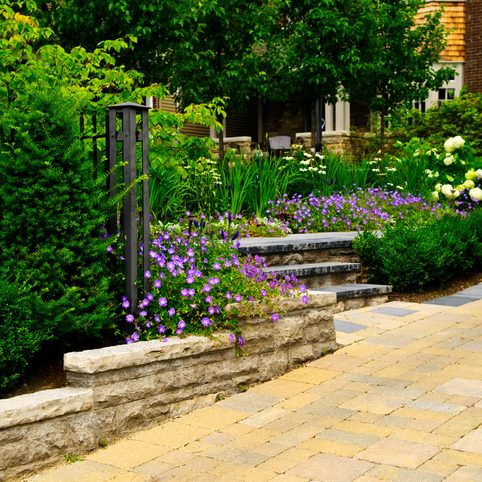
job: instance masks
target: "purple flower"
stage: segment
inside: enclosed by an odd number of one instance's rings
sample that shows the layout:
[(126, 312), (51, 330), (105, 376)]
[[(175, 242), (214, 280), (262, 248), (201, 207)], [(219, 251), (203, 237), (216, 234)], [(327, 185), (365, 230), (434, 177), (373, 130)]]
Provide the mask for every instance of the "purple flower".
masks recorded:
[(301, 301), (305, 304), (307, 304), (309, 302), (309, 298), (308, 295), (304, 295), (301, 297)]
[(165, 333), (166, 328), (165, 327), (164, 325), (159, 325), (158, 328), (158, 333), (161, 334)]
[(146, 278), (150, 278), (151, 277), (151, 273), (150, 270), (146, 270), (144, 273), (144, 277)]
[(134, 322), (134, 316), (132, 314), (128, 314), (127, 316), (126, 314), (126, 320), (129, 324), (130, 323)]
[(144, 311), (142, 311), (138, 314), (141, 316), (145, 316), (143, 317), (147, 316), (147, 312), (143, 310)]
[(187, 276), (186, 283), (189, 284), (193, 284), (195, 281), (194, 277), (190, 276), (188, 278)]
[(183, 332), (183, 330), (179, 328), (177, 328), (175, 333), (178, 335), (181, 335)]
[(279, 319), (279, 315), (277, 313), (273, 313), (271, 316), (271, 320), (274, 322), (277, 322)]
[(182, 330), (186, 327), (186, 325), (185, 321), (181, 319), (178, 323), (178, 328)]
[(236, 342), (235, 341), (235, 336), (232, 332), (229, 336), (231, 344), (232, 343)]
[(187, 289), (186, 288), (182, 288), (180, 292), (182, 296), (186, 297), (189, 296), (189, 293)]
[(208, 283), (211, 285), (215, 285), (219, 283), (220, 282), (219, 278), (215, 277), (211, 277), (213, 278), (209, 278)]
[(210, 306), (208, 309), (208, 313), (211, 315), (215, 314), (216, 310), (217, 309), (213, 306)]
[(207, 285), (204, 285), (202, 289), (202, 292), (206, 292), (206, 293), (211, 291), (212, 288), (211, 287), (208, 283)]
[(161, 281), (159, 279), (155, 279), (157, 280), (154, 280), (153, 286), (158, 289), (161, 287)]
[(122, 307), (125, 309), (129, 308), (130, 307), (130, 303), (126, 297), (123, 297)]
[(238, 343), (240, 346), (244, 346), (245, 343), (242, 337), (243, 336), (238, 336)]
[(192, 297), (195, 295), (195, 290), (193, 288), (189, 288), (188, 290), (188, 294), (191, 298)]
[(146, 299), (150, 301), (152, 301), (154, 299), (154, 295), (152, 293), (148, 293), (146, 296)]
[(242, 295), (240, 294), (236, 294), (234, 298), (236, 302), (241, 302), (242, 300)]
[(212, 303), (213, 299), (212, 296), (208, 295), (205, 299), (206, 303)]
[(206, 327), (211, 325), (212, 321), (207, 317), (203, 317), (201, 320), (202, 325)]
[(216, 262), (213, 265), (213, 269), (217, 271), (218, 271), (222, 268), (221, 267), (220, 263)]
[(226, 293), (225, 295), (228, 300), (233, 298), (232, 297), (232, 296), (230, 292), (226, 292)]
[(158, 302), (160, 307), (164, 307), (166, 306), (168, 302), (166, 298), (164, 297), (160, 297)]
[(267, 295), (267, 291), (264, 289), (261, 290), (261, 295), (262, 297), (266, 297)]
[(169, 307), (168, 314), (169, 316), (173, 316), (175, 313), (175, 309), (171, 307), (170, 309)]
[(113, 248), (110, 244), (107, 248), (107, 252), (111, 253), (113, 252)]

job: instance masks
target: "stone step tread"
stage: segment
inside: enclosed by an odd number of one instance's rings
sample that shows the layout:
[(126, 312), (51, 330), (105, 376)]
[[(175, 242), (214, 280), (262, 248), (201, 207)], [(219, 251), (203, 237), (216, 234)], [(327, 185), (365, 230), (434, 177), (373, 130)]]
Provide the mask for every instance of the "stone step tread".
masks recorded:
[(354, 239), (359, 233), (355, 232), (323, 233), (292, 234), (285, 237), (247, 238), (241, 239), (239, 250), (241, 254), (257, 254), (261, 255), (270, 253), (320, 249), (331, 248), (350, 248)]
[(360, 270), (360, 263), (332, 262), (321, 262), (319, 263), (310, 263), (290, 265), (280, 266), (273, 266), (262, 269), (266, 272), (273, 272), (279, 274), (294, 274), (300, 276), (304, 276), (342, 272), (352, 272)]
[(338, 300), (343, 299), (372, 296), (387, 294), (392, 293), (392, 286), (390, 285), (355, 283), (351, 283), (347, 284), (339, 285), (329, 287), (317, 288), (312, 288), (311, 291), (330, 292), (336, 293)]

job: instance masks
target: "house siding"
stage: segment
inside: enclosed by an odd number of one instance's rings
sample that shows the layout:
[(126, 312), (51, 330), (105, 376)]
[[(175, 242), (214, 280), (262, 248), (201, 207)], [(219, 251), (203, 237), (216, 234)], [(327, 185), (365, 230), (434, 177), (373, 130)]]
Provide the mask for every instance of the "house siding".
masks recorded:
[[(210, 133), (209, 127), (197, 124), (187, 123), (181, 130), (182, 133), (190, 136), (201, 137), (209, 137)], [(153, 108), (162, 110), (167, 112), (174, 113), (178, 112), (178, 110), (174, 99), (171, 95), (163, 99), (153, 98)]]
[(423, 23), (424, 17), (428, 14), (436, 12), (442, 8), (443, 10), (441, 22), (445, 27), (447, 32), (447, 45), (445, 49), (441, 54), (440, 61), (459, 62), (463, 62), (465, 58), (465, 52), (466, 44), (465, 40), (466, 28), (465, 24), (466, 12), (466, 2), (464, 1), (427, 1), (425, 6), (420, 9), (416, 17), (416, 22), (419, 24)]

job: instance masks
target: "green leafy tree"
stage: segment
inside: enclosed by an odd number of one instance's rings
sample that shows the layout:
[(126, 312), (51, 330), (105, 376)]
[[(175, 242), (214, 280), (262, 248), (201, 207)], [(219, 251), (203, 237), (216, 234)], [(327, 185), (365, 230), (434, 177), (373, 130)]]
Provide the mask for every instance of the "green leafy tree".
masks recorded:
[[(118, 61), (126, 66), (143, 72), (146, 82), (158, 82), (167, 85), (182, 107), (195, 103), (209, 103), (215, 98), (226, 98), (226, 111), (243, 109), (248, 101), (261, 93), (265, 77), (263, 66), (266, 41), (272, 28), (276, 25), (276, 10), (272, 3), (261, 0), (252, 1), (226, 0), (203, 0), (195, 3), (190, 0), (151, 2), (130, 0), (101, 2), (80, 0), (43, 2), (43, 20), (54, 29), (64, 47), (72, 48), (78, 44), (91, 50), (101, 41), (108, 39), (129, 38), (133, 48), (132, 52), (119, 51), (116, 55)], [(219, 150), (223, 151), (222, 136)]]
[(352, 100), (368, 105), (372, 112), (378, 112), (380, 117), (380, 128), (381, 146), (384, 146), (385, 128), (385, 119), (391, 110), (396, 107), (409, 104), (414, 101), (426, 99), (430, 90), (436, 90), (453, 76), (453, 70), (445, 67), (436, 70), (435, 66), (446, 43), (445, 30), (441, 22), (441, 11), (426, 15), (422, 23), (416, 23), (417, 12), (426, 3), (422, 0), (376, 0), (369, 3), (369, 21), (365, 25), (364, 41), (366, 46), (359, 51), (360, 57), (358, 63), (352, 63), (344, 80), (344, 86)]
[(58, 43), (68, 50), (80, 46), (90, 51), (94, 51), (100, 42), (107, 40), (122, 39), (127, 40), (133, 49), (116, 51), (117, 65), (124, 65), (129, 69), (141, 71), (149, 83), (167, 82), (169, 75), (169, 66), (165, 57), (170, 48), (175, 42), (177, 29), (183, 28), (183, 20), (188, 13), (192, 2), (186, 0), (154, 2), (131, 0), (109, 0), (100, 2), (95, 0), (37, 0), (38, 10), (37, 15), (45, 25), (52, 28)]
[(280, 2), (278, 16), (279, 20), (278, 29), (271, 37), (267, 50), (267, 65), (269, 78), (275, 80), (269, 86), (267, 96), (284, 99), (296, 96), (310, 100), (322, 97), (330, 101), (335, 101), (339, 95), (347, 74), (360, 59), (365, 40), (365, 26), (370, 20), (367, 6), (370, 2), (366, 0), (288, 0)]

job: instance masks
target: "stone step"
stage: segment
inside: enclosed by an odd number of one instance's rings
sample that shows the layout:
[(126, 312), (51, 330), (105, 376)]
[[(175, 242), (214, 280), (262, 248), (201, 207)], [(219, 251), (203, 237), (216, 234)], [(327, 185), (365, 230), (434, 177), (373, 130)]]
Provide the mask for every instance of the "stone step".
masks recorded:
[(369, 284), (359, 283), (349, 283), (351, 284), (346, 284), (329, 287), (317, 288), (312, 289), (312, 291), (334, 292), (337, 296), (337, 303), (335, 307), (335, 313), (384, 303), (388, 301), (388, 294), (392, 292), (392, 287), (389, 285)]
[(264, 272), (274, 273), (280, 277), (293, 274), (304, 284), (309, 288), (317, 288), (333, 286), (343, 284), (356, 282), (357, 275), (360, 268), (360, 263), (330, 262), (322, 262), (320, 263), (306, 263), (293, 265), (273, 266), (264, 268)]
[(319, 263), (328, 261), (349, 262), (354, 262), (356, 258), (352, 248), (353, 239), (357, 236), (358, 232), (347, 232), (343, 233), (318, 233), (296, 234), (289, 235), (281, 238), (241, 238), (239, 252), (244, 255), (257, 255), (261, 256), (265, 259), (268, 266), (300, 264), (305, 263)]
[(335, 313), (365, 306), (380, 304), (388, 301), (388, 295), (391, 291), (391, 286), (384, 285), (362, 284), (356, 282), (360, 280), (358, 259), (353, 250), (352, 243), (359, 232), (343, 232), (341, 233), (318, 233), (296, 234), (280, 238), (245, 238), (240, 241), (240, 253), (244, 255), (259, 255), (266, 261), (267, 267), (265, 271), (275, 273), (279, 276), (293, 274), (310, 289), (335, 292), (338, 298)]

